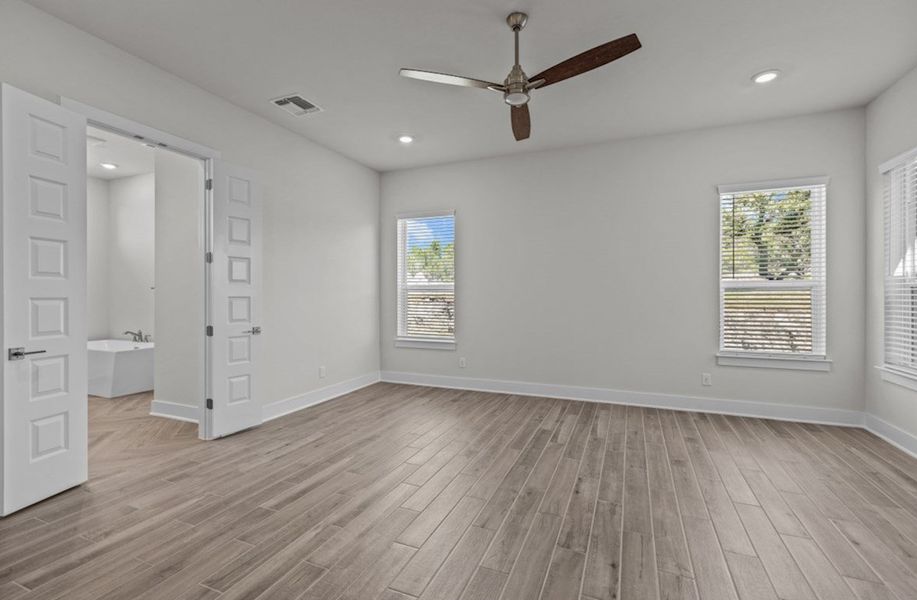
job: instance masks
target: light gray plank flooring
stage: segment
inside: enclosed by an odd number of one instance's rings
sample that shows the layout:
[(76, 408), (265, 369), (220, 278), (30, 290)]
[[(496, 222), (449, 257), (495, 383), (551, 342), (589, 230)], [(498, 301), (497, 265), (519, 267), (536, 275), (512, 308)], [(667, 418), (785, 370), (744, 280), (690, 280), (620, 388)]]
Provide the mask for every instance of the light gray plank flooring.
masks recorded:
[(149, 394), (110, 400), (90, 398), (90, 482), (0, 521), (0, 595), (3, 599), (358, 600), (620, 600), (912, 600), (917, 598), (917, 460), (862, 430), (695, 413), (388, 384), (379, 384), (213, 443), (196, 440), (196, 426), (148, 416)]

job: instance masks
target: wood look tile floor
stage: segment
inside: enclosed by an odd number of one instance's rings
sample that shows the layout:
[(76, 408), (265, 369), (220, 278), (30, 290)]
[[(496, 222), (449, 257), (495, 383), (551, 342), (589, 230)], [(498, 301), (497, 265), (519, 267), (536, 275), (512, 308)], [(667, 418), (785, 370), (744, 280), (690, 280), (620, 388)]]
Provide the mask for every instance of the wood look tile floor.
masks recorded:
[(36, 599), (287, 599), (412, 600), (658, 599), (911, 600), (917, 598), (917, 461), (863, 430), (557, 400), (380, 384), (213, 443), (196, 440), (196, 426), (148, 416), (149, 395), (110, 400), (91, 398), (91, 478), (88, 483), (0, 521), (0, 596), (3, 600)]

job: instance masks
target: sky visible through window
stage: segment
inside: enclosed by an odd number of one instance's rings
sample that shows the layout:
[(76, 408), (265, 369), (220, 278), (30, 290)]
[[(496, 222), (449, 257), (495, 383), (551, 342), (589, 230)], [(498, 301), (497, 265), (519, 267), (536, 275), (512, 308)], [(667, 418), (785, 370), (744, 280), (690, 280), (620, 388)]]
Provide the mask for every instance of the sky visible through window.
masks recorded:
[(407, 229), (407, 248), (421, 247), (426, 248), (434, 241), (438, 241), (442, 247), (454, 243), (454, 216), (448, 216), (414, 219), (409, 222)]

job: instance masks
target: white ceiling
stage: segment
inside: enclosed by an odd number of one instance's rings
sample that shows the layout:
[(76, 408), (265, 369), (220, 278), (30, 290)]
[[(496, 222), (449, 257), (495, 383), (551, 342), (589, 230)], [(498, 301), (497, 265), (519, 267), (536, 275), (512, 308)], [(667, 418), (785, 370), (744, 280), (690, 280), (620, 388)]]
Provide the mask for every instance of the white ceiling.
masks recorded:
[[(379, 170), (386, 170), (819, 111), (865, 104), (917, 63), (917, 0), (521, 0), (512, 3), (493, 0), (318, 0), (261, 2), (231, 0), (30, 0), (34, 5), (272, 121)], [(512, 63), (512, 36), (503, 19), (510, 10), (525, 10), (531, 16), (522, 36), (522, 66), (530, 75), (584, 50), (631, 32), (637, 32), (645, 47), (613, 64), (532, 94), (532, 139), (516, 143), (511, 134), (508, 110), (497, 93), (406, 80), (397, 75), (400, 66), (443, 71), (496, 81), (503, 80)], [(326, 111), (297, 119), (270, 105), (270, 99), (298, 91)], [(767, 87), (752, 85), (749, 76), (767, 68), (780, 68), (785, 76)], [(406, 148), (395, 140), (402, 131), (417, 136), (418, 142)]]
[[(155, 172), (155, 149), (149, 148), (139, 141), (125, 137), (92, 127), (87, 127), (87, 176), (108, 180)], [(101, 163), (112, 163), (118, 165), (118, 169), (110, 170), (100, 167)]]

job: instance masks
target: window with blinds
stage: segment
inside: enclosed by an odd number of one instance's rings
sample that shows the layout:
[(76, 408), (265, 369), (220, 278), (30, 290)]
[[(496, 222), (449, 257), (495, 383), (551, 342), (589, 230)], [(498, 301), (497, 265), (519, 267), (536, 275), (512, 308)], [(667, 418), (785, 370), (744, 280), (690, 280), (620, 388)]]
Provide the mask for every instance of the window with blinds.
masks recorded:
[(826, 353), (826, 254), (825, 219), (826, 179), (813, 179), (776, 184), (720, 187), (720, 354), (824, 357)]
[(913, 154), (909, 157), (901, 159), (892, 165), (883, 167), (883, 190), (885, 210), (885, 274), (884, 297), (884, 331), (885, 365), (894, 369), (905, 371), (917, 377), (917, 158)]
[(432, 344), (454, 342), (455, 324), (455, 222), (453, 212), (400, 217), (397, 222), (397, 255), (398, 300), (397, 331), (398, 339), (426, 341)]

